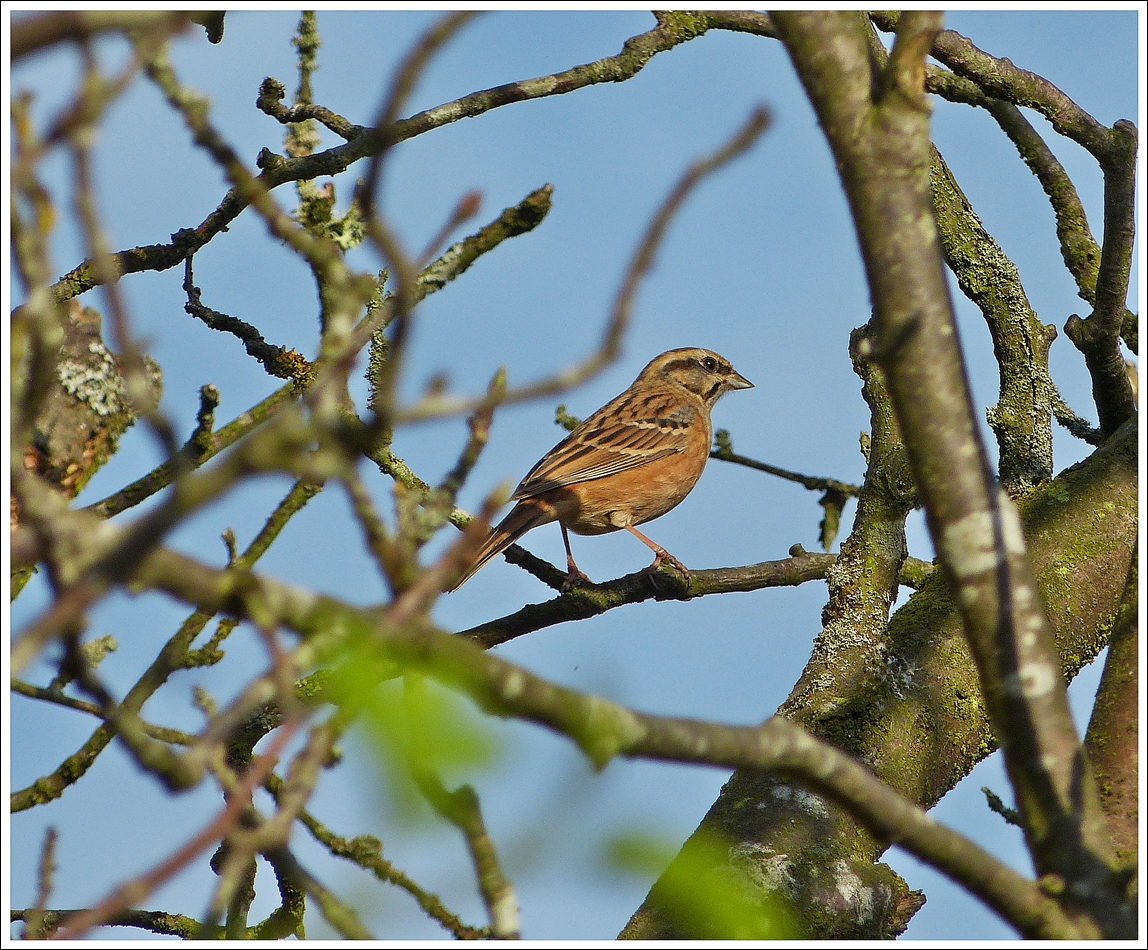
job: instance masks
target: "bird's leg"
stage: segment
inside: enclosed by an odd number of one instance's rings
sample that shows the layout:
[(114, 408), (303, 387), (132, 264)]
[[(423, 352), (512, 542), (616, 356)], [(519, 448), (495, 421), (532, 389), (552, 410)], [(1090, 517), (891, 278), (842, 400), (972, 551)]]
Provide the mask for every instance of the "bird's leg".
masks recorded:
[(563, 593), (571, 589), (579, 580), (588, 583), (593, 583), (590, 578), (578, 569), (573, 557), (566, 526), (559, 521), (567, 557), (567, 564), (568, 568), (567, 577), (562, 586)]
[(688, 584), (690, 577), (690, 572), (688, 568), (662, 547), (647, 537), (631, 525), (625, 525), (625, 528), (655, 552), (655, 559), (653, 563), (648, 569), (651, 574), (656, 571), (661, 563), (668, 562), (683, 575)]

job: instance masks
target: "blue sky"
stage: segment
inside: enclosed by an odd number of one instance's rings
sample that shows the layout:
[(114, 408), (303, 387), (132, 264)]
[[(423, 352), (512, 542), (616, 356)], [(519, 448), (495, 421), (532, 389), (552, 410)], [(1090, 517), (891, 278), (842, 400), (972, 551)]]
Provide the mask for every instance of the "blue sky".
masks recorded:
[[(869, 422), (847, 354), (848, 332), (868, 319), (869, 300), (852, 228), (828, 149), (778, 42), (716, 31), (654, 58), (635, 79), (500, 109), (401, 144), (390, 160), (382, 207), (410, 247), (422, 249), (467, 190), (483, 192), (482, 223), (544, 183), (554, 185), (552, 213), (532, 234), (507, 242), (418, 309), (404, 394), (412, 398), (440, 371), (456, 392), (480, 391), (501, 364), (513, 385), (536, 379), (587, 355), (595, 348), (626, 265), (649, 218), (687, 164), (724, 141), (759, 102), (770, 106), (775, 124), (753, 151), (701, 185), (678, 216), (638, 297), (621, 359), (594, 380), (563, 397), (499, 410), (487, 449), (458, 501), (472, 511), (498, 483), (515, 483), (563, 433), (552, 422), (556, 402), (583, 417), (626, 387), (648, 359), (668, 348), (698, 344), (722, 352), (757, 388), (725, 397), (713, 414), (739, 452), (785, 468), (859, 483), (864, 473), (857, 435)], [(728, 773), (681, 766), (617, 761), (596, 775), (569, 743), (532, 727), (497, 722), (501, 763), (464, 779), (475, 785), (521, 902), (525, 937), (611, 939), (641, 902), (650, 882), (610, 872), (601, 854), (611, 834), (640, 829), (676, 845), (696, 827)], [(500, 648), (501, 654), (544, 676), (648, 712), (755, 724), (772, 713), (799, 676), (818, 628), (824, 585), (627, 607), (587, 622), (543, 630)], [(208, 787), (171, 801), (113, 746), (63, 799), (12, 819), (12, 905), (29, 905), (44, 825), (60, 828), (56, 906), (81, 906), (102, 896), (112, 879), (90, 869), (108, 865), (124, 876), (153, 865), (219, 807)], [(102, 213), (114, 248), (166, 241), (173, 230), (198, 224), (223, 196), (222, 177), (144, 80), (110, 109), (95, 152)], [(1036, 182), (986, 112), (937, 101), (933, 137), (984, 223), (1016, 264), (1037, 314), (1057, 327), (1085, 308), (1059, 258), (1052, 213)], [(1047, 77), (1103, 123), (1139, 116), (1136, 12), (1049, 12), (953, 12), (946, 22), (987, 51)], [(489, 13), (467, 27), (427, 69), (407, 113), (487, 87), (610, 56), (654, 22), (647, 11)], [(783, 557), (794, 542), (815, 551), (821, 511), (815, 493), (746, 469), (713, 462), (688, 500), (645, 532), (691, 567), (719, 567)], [(165, 372), (164, 408), (182, 435), (193, 429), (198, 386), (214, 382), (223, 397), (216, 419), (226, 422), (277, 387), (234, 341), (185, 316), (179, 268), (123, 281), (134, 328)], [(260, 81), (271, 74), (294, 90), (293, 12), (230, 12), (223, 44), (211, 47), (197, 30), (175, 43), (172, 61), (183, 82), (211, 97), (213, 120), (249, 164), (262, 147), (282, 150), (282, 127), (253, 108)], [(476, 926), (485, 922), (457, 834), (430, 819), (406, 824), (384, 791), (366, 743), (349, 737), (343, 766), (327, 775), (311, 809), (341, 835), (377, 834), (389, 858)], [(254, 323), (269, 340), (314, 355), (319, 335), (311, 275), (247, 212), (194, 260), (205, 304)], [(393, 66), (436, 13), (323, 12), (315, 100), (361, 124), (370, 124)], [(384, 596), (342, 495), (331, 489), (310, 503), (261, 562), (261, 571), (365, 605)], [(114, 633), (121, 645), (100, 672), (122, 694), (187, 612), (162, 596), (112, 596), (91, 615), (90, 634)], [(407, 897), (322, 854), (299, 829), (293, 841), (305, 865), (355, 904), (378, 937), (445, 937)], [(84, 742), (95, 721), (13, 697), (12, 788), (22, 788)], [(224, 527), (248, 542), (288, 484), (271, 477), (237, 490), (174, 533), (173, 547), (221, 564)], [(887, 859), (930, 898), (906, 936), (992, 938), (1013, 932), (933, 872), (892, 851)], [(549, 597), (541, 583), (498, 559), (434, 609), (443, 628), (461, 629)], [(194, 729), (191, 686), (202, 683), (222, 703), (265, 661), (257, 637), (240, 628), (219, 667), (180, 675), (144, 711), (149, 720)], [(935, 812), (1027, 872), (1021, 836), (987, 811), (978, 789), (987, 783), (1008, 799), (1007, 783), (996, 759), (984, 763)], [(432, 483), (450, 469), (466, 435), (463, 421), (453, 420), (398, 431), (394, 449)], [(34, 57), (13, 72), (13, 87), (34, 90), (36, 116), (52, 116), (73, 89), (79, 58), (70, 49)], [(579, 566), (597, 581), (645, 567), (649, 551), (623, 533), (574, 541)], [(997, 378), (988, 335), (975, 308), (957, 296), (960, 329), (978, 405), (995, 403)], [(135, 429), (79, 501), (95, 502), (161, 460), (145, 432)], [(1092, 158), (1029, 113), (1077, 184), (1095, 234), (1101, 233), (1102, 180)], [(1069, 406), (1094, 419), (1084, 362), (1062, 333), (1051, 349), (1052, 373)], [(198, 865), (155, 894), (147, 906), (198, 915), (213, 885), (211, 871)], [(64, 219), (51, 253), (60, 274), (82, 259), (77, 231)], [(561, 564), (560, 533), (551, 525), (524, 539), (530, 550)], [(33, 583), (12, 608), (17, 630), (46, 602), (44, 586)], [(70, 200), (67, 163), (50, 159), (44, 177), (63, 209)], [(1056, 469), (1083, 458), (1087, 447), (1056, 431)], [(919, 514), (910, 520), (910, 553), (932, 557)], [(273, 909), (273, 881), (262, 873), (253, 920)], [(107, 69), (122, 61), (126, 46), (110, 39), (96, 47)], [(1096, 675), (1084, 674), (1073, 693), (1085, 719)], [(389, 511), (390, 484), (363, 469), (381, 509)], [(362, 166), (336, 180), (342, 207)], [(350, 261), (367, 272), (381, 265), (363, 248)], [(310, 914), (309, 935), (322, 936), (325, 924)], [(48, 682), (43, 664), (28, 678)], [(105, 309), (97, 292), (83, 302)]]

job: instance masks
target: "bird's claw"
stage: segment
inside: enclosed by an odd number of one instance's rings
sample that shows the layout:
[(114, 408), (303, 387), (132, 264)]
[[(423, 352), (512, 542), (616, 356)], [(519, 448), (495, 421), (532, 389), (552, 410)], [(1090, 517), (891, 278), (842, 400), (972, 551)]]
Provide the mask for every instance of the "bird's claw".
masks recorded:
[(593, 582), (588, 576), (576, 568), (572, 568), (567, 574), (561, 586), (560, 593), (567, 593), (575, 587), (581, 584), (592, 584)]
[(658, 551), (653, 562), (647, 569), (647, 573), (656, 588), (658, 586), (657, 577), (660, 566), (664, 563), (669, 563), (684, 579), (684, 583), (688, 587), (691, 577), (690, 571), (683, 563), (663, 549)]

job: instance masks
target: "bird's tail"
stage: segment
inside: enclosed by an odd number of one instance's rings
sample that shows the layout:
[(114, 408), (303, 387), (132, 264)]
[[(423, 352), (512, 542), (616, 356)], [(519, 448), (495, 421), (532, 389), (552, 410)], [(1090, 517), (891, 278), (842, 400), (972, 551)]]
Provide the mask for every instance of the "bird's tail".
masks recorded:
[(552, 506), (541, 503), (535, 499), (529, 498), (518, 502), (505, 518), (493, 529), (476, 553), (473, 560), (457, 582), (448, 591), (454, 591), (460, 587), (489, 561), (503, 551), (529, 530), (556, 520), (557, 515)]

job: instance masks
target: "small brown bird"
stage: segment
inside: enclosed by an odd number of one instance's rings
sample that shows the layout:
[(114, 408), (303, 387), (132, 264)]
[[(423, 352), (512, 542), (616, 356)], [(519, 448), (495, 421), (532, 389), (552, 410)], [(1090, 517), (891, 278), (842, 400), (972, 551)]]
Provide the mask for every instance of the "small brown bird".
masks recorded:
[(627, 529), (657, 554), (650, 570), (667, 560), (688, 576), (686, 567), (634, 527), (662, 516), (680, 503), (692, 490), (705, 468), (712, 442), (711, 408), (724, 392), (753, 387), (721, 355), (699, 347), (669, 350), (651, 361), (627, 390), (586, 419), (536, 464), (518, 486), (510, 500), (518, 502), (504, 520), (493, 529), (453, 589), (457, 589), (491, 559), (532, 528), (557, 520), (560, 524), (567, 555), (568, 586), (578, 579), (589, 580), (577, 567), (572, 556), (567, 530), (586, 536)]

